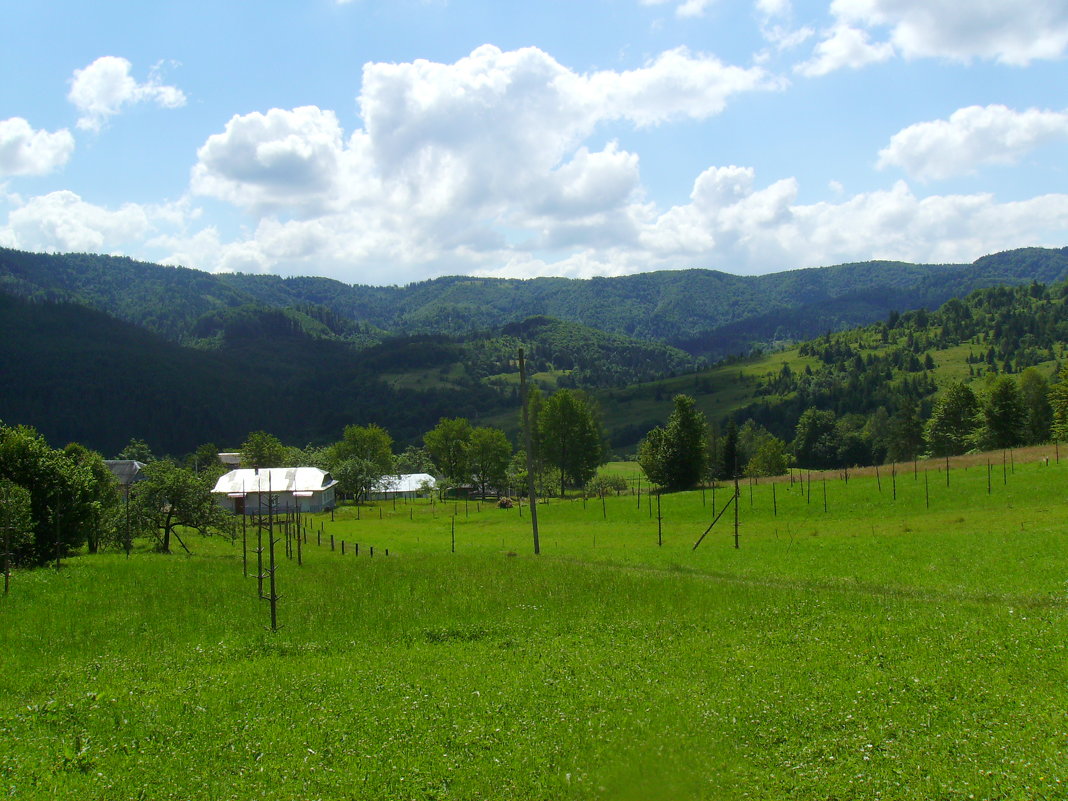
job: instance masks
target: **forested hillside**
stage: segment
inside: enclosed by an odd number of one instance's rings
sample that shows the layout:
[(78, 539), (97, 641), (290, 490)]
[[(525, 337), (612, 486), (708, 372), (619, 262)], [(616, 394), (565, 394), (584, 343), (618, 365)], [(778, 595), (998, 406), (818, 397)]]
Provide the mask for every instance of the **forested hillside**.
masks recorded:
[[(761, 342), (787, 339), (788, 330), (822, 326), (821, 335), (797, 345), (726, 359), (710, 370), (681, 349), (541, 314), (467, 333), (390, 333), (401, 317), (456, 331), (533, 306), (596, 318), (609, 330), (627, 316), (681, 320), (684, 287), (729, 286), (735, 277), (703, 271), (587, 281), (447, 279), (401, 288), (360, 288), (320, 279), (220, 276), (96, 256), (56, 257), (0, 250), (0, 368), (7, 379), (0, 393), (0, 420), (34, 425), (54, 443), (77, 440), (112, 455), (133, 435), (148, 440), (157, 451), (181, 453), (207, 441), (238, 443), (250, 430), (265, 429), (293, 444), (331, 441), (345, 425), (376, 423), (389, 429), (399, 445), (414, 443), (442, 417), (465, 417), (515, 433), (518, 396), (516, 355), (524, 347), (533, 382), (547, 393), (565, 387), (596, 392), (612, 449), (631, 453), (646, 432), (663, 421), (675, 393), (691, 394), (721, 434), (732, 419), (787, 442), (795, 440), (803, 417), (821, 412), (821, 464), (858, 464), (892, 455), (904, 429), (928, 426), (942, 388), (964, 381), (982, 403), (997, 376), (1017, 377), (1029, 367), (1027, 392), (1056, 375), (1068, 337), (1067, 285), (1025, 279), (1028, 275), (1060, 277), (1068, 260), (1063, 251), (1030, 249), (987, 257), (968, 267), (926, 267), (873, 263), (782, 274), (776, 297), (796, 299), (792, 310), (768, 310), (719, 329), (720, 341), (740, 347), (758, 330)], [(818, 309), (831, 311), (831, 321), (876, 314), (885, 306), (1000, 279), (1016, 285), (987, 287), (930, 310), (894, 311), (863, 327), (835, 332)], [(863, 275), (873, 280), (884, 273), (903, 284), (897, 291), (855, 288)], [(461, 298), (488, 299), (460, 323)], [(86, 307), (111, 305), (144, 328)], [(584, 307), (577, 299), (594, 290), (612, 302)], [(636, 286), (664, 301), (660, 312), (651, 312)], [(529, 303), (518, 294), (523, 285), (534, 290)], [(853, 291), (835, 291), (835, 280)]]
[(578, 279), (544, 278), (530, 280), (447, 277), (396, 287), (351, 286), (325, 278), (206, 274), (196, 270), (147, 264), (121, 258), (81, 254), (47, 255), (0, 249), (0, 290), (22, 296), (61, 299), (85, 304), (180, 342), (194, 336), (201, 317), (221, 309), (249, 305), (316, 310), (313, 315), (332, 317), (334, 334), (364, 342), (377, 337), (422, 334), (461, 336), (495, 329), (542, 315), (595, 328), (603, 332), (675, 345), (695, 355), (716, 359), (748, 350), (755, 345), (797, 340), (882, 319), (891, 311), (931, 307), (980, 287), (1036, 281), (1048, 283), (1068, 278), (1068, 251), (1030, 248), (985, 257), (970, 265), (916, 265), (897, 262), (869, 262), (745, 277), (709, 270), (663, 271), (611, 278)]
[(224, 348), (206, 351), (180, 346), (150, 332), (78, 305), (50, 302), (31, 302), (0, 293), (0, 420), (10, 424), (31, 424), (55, 445), (75, 440), (111, 456), (134, 436), (146, 440), (157, 453), (187, 453), (206, 441), (239, 444), (250, 430), (268, 430), (290, 443), (321, 442), (336, 438), (345, 425), (355, 422), (376, 422), (389, 428), (401, 442), (416, 439), (441, 416), (464, 415), (474, 418), (503, 406), (501, 394), (476, 382), (414, 391), (389, 385), (345, 343), (312, 338), (297, 325), (273, 328), (267, 337), (255, 326), (231, 331)]
[(1024, 286), (987, 288), (951, 300), (935, 311), (892, 312), (883, 322), (843, 332), (826, 334), (790, 349), (724, 364), (696, 374), (601, 394), (616, 448), (633, 447), (643, 432), (666, 417), (673, 393), (693, 394), (722, 439), (732, 425), (740, 434), (743, 466), (767, 437), (777, 438), (799, 465), (819, 469), (911, 459), (920, 454), (953, 455), (973, 450), (1032, 444), (1068, 434), (1068, 427), (1059, 434), (1050, 395), (1055, 397), (1068, 343), (1068, 283), (1049, 286), (1035, 282)]

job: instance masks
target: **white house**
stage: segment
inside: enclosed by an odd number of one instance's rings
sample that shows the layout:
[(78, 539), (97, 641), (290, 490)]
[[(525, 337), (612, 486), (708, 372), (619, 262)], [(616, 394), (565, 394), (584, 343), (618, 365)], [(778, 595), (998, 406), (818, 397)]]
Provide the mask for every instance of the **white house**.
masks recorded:
[(405, 497), (410, 498), (425, 497), (436, 489), (436, 480), (432, 475), (425, 473), (390, 475), (384, 477), (374, 486), (369, 494), (369, 500), (387, 500), (397, 497)]
[(274, 512), (285, 512), (299, 510), (303, 512), (319, 512), (335, 507), (335, 487), (337, 483), (330, 474), (318, 468), (311, 467), (279, 468), (235, 469), (220, 477), (212, 491), (221, 506), (234, 514), (256, 514), (267, 511), (270, 496), (275, 498)]

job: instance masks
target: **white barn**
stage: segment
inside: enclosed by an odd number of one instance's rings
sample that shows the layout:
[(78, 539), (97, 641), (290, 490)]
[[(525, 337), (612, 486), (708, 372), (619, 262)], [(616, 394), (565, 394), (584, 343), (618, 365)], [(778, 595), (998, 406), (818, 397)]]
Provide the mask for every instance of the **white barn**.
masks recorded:
[(436, 489), (436, 480), (432, 475), (425, 473), (418, 473), (414, 474), (402, 474), (385, 476), (374, 486), (369, 494), (369, 500), (388, 500), (396, 497), (413, 499), (420, 497), (425, 497)]
[(221, 506), (234, 514), (257, 514), (260, 509), (267, 510), (269, 495), (275, 497), (275, 511), (321, 512), (335, 507), (335, 487), (338, 483), (329, 473), (315, 467), (279, 468), (235, 469), (220, 477), (212, 491)]

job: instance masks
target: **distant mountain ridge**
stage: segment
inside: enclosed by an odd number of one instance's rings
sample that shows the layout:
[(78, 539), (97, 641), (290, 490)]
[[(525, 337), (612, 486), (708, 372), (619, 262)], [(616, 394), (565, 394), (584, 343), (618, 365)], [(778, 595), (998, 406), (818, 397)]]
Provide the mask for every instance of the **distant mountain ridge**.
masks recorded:
[(718, 358), (772, 342), (797, 340), (882, 319), (891, 311), (936, 306), (949, 299), (986, 286), (1035, 282), (1051, 283), (1068, 278), (1068, 249), (1025, 248), (983, 257), (972, 264), (937, 265), (876, 261), (794, 270), (758, 276), (741, 276), (701, 269), (652, 272), (611, 278), (574, 279), (560, 278), (506, 279), (453, 276), (390, 287), (350, 285), (328, 278), (206, 273), (186, 268), (155, 265), (124, 258), (83, 254), (48, 255), (0, 249), (0, 291), (28, 298), (45, 298), (84, 304), (180, 342), (190, 337), (201, 316), (228, 307), (256, 304), (272, 308), (320, 307), (369, 336), (433, 334), (456, 336), (497, 329), (540, 315), (592, 327), (604, 332), (675, 345), (697, 356)]
[[(0, 373), (7, 379), (0, 390), (0, 421), (35, 425), (56, 446), (74, 439), (112, 455), (133, 435), (166, 452), (181, 453), (210, 440), (233, 447), (251, 430), (266, 429), (291, 444), (330, 441), (349, 423), (385, 425), (399, 443), (414, 443), (444, 415), (515, 429), (518, 394), (515, 356), (524, 345), (533, 382), (547, 391), (568, 385), (588, 389), (600, 398), (614, 446), (630, 446), (663, 417), (661, 408), (676, 391), (697, 393), (715, 420), (733, 409), (767, 416), (788, 429), (797, 410), (762, 394), (748, 359), (699, 373), (700, 360), (649, 335), (646, 340), (611, 331), (614, 325), (644, 332), (674, 330), (691, 353), (740, 352), (814, 328), (819, 337), (855, 318), (885, 322), (888, 309), (933, 308), (976, 287), (1068, 281), (1067, 251), (1033, 248), (985, 257), (972, 265), (932, 266), (871, 262), (746, 279), (700, 270), (593, 280), (443, 278), (404, 287), (351, 287), (329, 279), (221, 276), (97, 255), (49, 256), (0, 250)], [(1045, 292), (1034, 286), (1017, 290), (1018, 297)], [(785, 354), (763, 357), (776, 370)], [(1014, 368), (1035, 356), (1013, 354)], [(580, 315), (604, 328), (563, 318)], [(894, 317), (920, 320), (923, 312)], [(699, 326), (726, 318), (716, 329)], [(844, 373), (855, 380), (860, 366)], [(924, 342), (944, 335), (923, 333)]]

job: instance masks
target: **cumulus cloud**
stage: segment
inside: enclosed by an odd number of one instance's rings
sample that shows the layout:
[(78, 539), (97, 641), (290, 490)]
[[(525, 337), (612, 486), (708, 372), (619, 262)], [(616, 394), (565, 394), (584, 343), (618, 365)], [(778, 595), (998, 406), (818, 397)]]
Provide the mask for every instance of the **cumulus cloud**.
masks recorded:
[(161, 83), (158, 66), (152, 69), (145, 83), (138, 83), (131, 75), (132, 64), (127, 59), (113, 56), (105, 56), (97, 59), (83, 69), (75, 69), (67, 99), (82, 113), (77, 123), (79, 128), (91, 131), (99, 131), (110, 117), (118, 114), (126, 107), (142, 103), (152, 103), (165, 108), (175, 108), (185, 105), (186, 97), (179, 88)]
[[(333, 112), (310, 106), (236, 116), (200, 149), (191, 185), (194, 192), (229, 202), (254, 215), (253, 231), (229, 243), (212, 229), (193, 236), (165, 235), (153, 240), (176, 260), (212, 269), (323, 274), (380, 283), (394, 283), (442, 273), (611, 275), (658, 268), (703, 265), (752, 272), (879, 257), (915, 260), (965, 260), (1024, 242), (1051, 243), (1063, 239), (1066, 196), (1050, 195), (1026, 204), (1002, 204), (990, 195), (917, 197), (903, 181), (886, 190), (849, 196), (839, 186), (835, 202), (801, 205), (797, 180), (787, 177), (761, 187), (751, 167), (713, 166), (696, 178), (688, 203), (659, 210), (643, 194), (638, 156), (613, 141), (593, 146), (598, 126), (609, 120), (645, 126), (718, 114), (737, 93), (776, 90), (782, 83), (759, 68), (741, 69), (683, 49), (667, 51), (634, 70), (576, 73), (534, 47), (508, 52), (486, 45), (450, 65), (428, 61), (365, 65), (359, 107), (364, 127), (347, 134)], [(826, 63), (860, 63), (865, 48), (825, 48)], [(884, 161), (904, 166), (909, 146), (895, 137)], [(761, 0), (758, 11), (789, 14), (788, 3)], [(890, 49), (869, 44), (859, 39), (881, 59)]]
[(240, 206), (263, 212), (284, 208), (321, 212), (337, 194), (337, 182), (344, 177), (340, 173), (346, 156), (341, 127), (335, 114), (312, 106), (290, 110), (272, 109), (265, 114), (257, 112), (231, 118), (222, 133), (212, 135), (198, 151), (198, 160), (192, 175), (192, 190), (198, 194), (214, 196)]
[(760, 23), (761, 33), (764, 39), (781, 51), (797, 47), (814, 35), (815, 31), (810, 26), (794, 27), (793, 20), (793, 9), (790, 0), (756, 0), (755, 9)]
[[(190, 206), (98, 208), (68, 191), (22, 201), (14, 196), (0, 243), (29, 249), (115, 251), (136, 242), (143, 257), (214, 270), (331, 275), (349, 281), (396, 283), (447, 273), (494, 275), (614, 275), (658, 268), (701, 266), (756, 272), (881, 257), (919, 261), (960, 261), (1021, 244), (1056, 244), (1064, 240), (1068, 195), (1049, 195), (1018, 203), (1001, 203), (991, 195), (918, 196), (903, 180), (884, 190), (850, 196), (839, 186), (832, 202), (801, 204), (799, 183), (790, 176), (762, 184), (750, 166), (713, 165), (696, 177), (687, 202), (659, 209), (643, 194), (639, 158), (615, 141), (596, 140), (606, 121), (649, 126), (716, 115), (739, 93), (776, 90), (783, 83), (760, 68), (739, 68), (682, 48), (668, 51), (633, 70), (577, 73), (534, 47), (508, 52), (486, 45), (453, 63), (366, 64), (358, 102), (363, 127), (347, 133), (333, 111), (310, 106), (237, 115), (200, 147), (190, 181), (191, 192), (233, 205), (249, 215), (249, 227), (235, 238), (209, 226), (195, 230)], [(1055, 112), (1017, 112), (991, 107), (942, 122), (957, 133), (954, 146), (942, 130), (906, 129), (892, 139), (879, 160), (924, 178), (947, 148), (973, 152), (971, 163), (983, 163), (999, 148), (1021, 154), (1063, 122)], [(779, 15), (790, 12), (788, 2), (761, 0), (757, 10)]]
[(975, 58), (990, 59), (1013, 65), (1025, 65), (1035, 60), (1062, 58), (1068, 45), (1068, 4), (1061, 0), (1008, 3), (997, 0), (977, 0), (973, 3), (954, 0), (834, 0), (830, 11), (844, 24), (869, 28), (888, 28), (890, 39), (897, 51), (906, 58), (937, 57), (965, 61)]
[(672, 208), (649, 223), (642, 232), (642, 242), (663, 264), (684, 255), (709, 265), (730, 264), (740, 271), (755, 272), (877, 258), (927, 262), (971, 261), (983, 254), (1018, 246), (1020, 242), (1054, 244), (1064, 239), (1068, 194), (1047, 195), (1020, 202), (1000, 203), (990, 194), (917, 197), (903, 180), (889, 189), (859, 194), (837, 203), (826, 202), (804, 205), (796, 203), (798, 187), (793, 179), (780, 180), (760, 189), (751, 169), (737, 167), (710, 168), (696, 180), (689, 204)]
[(858, 69), (870, 64), (889, 60), (894, 54), (893, 47), (887, 43), (873, 43), (866, 31), (847, 25), (840, 24), (833, 27), (817, 45), (812, 58), (797, 65), (795, 71), (808, 77), (822, 76), (842, 68)]
[(125, 204), (116, 209), (110, 209), (87, 202), (74, 192), (62, 190), (31, 198), (10, 211), (6, 225), (0, 228), (0, 243), (8, 247), (47, 252), (118, 252), (134, 243), (139, 244), (161, 227), (181, 229), (194, 215), (184, 203), (156, 205)]
[(25, 118), (13, 117), (6, 120), (0, 120), (0, 176), (29, 175), (42, 175), (56, 170), (68, 161), (75, 147), (73, 136), (65, 128), (55, 132), (33, 129)]
[(639, 126), (659, 125), (676, 118), (705, 118), (719, 113), (736, 93), (774, 90), (782, 84), (760, 68), (739, 68), (682, 48), (668, 51), (637, 69), (580, 74), (563, 66), (536, 47), (506, 52), (487, 44), (451, 65), (422, 60), (399, 64), (366, 64), (359, 101), (364, 126), (347, 137), (334, 113), (313, 106), (235, 116), (200, 148), (191, 181), (192, 192), (235, 204), (259, 218), (255, 240), (287, 263), (316, 259), (318, 264), (349, 260), (415, 263), (423, 259), (457, 270), (500, 260), (517, 241), (560, 248), (566, 242), (636, 236), (632, 205), (640, 200), (639, 158), (610, 141), (597, 150), (587, 142), (602, 122), (620, 120)]
[(911, 176), (921, 180), (937, 180), (974, 172), (980, 166), (990, 164), (1013, 164), (1031, 150), (1047, 142), (1068, 137), (1068, 112), (1031, 109), (1021, 112), (999, 105), (965, 107), (957, 110), (948, 119), (923, 122), (912, 125), (893, 135), (887, 147), (880, 151), (878, 161), (879, 168), (894, 166), (902, 168)]

